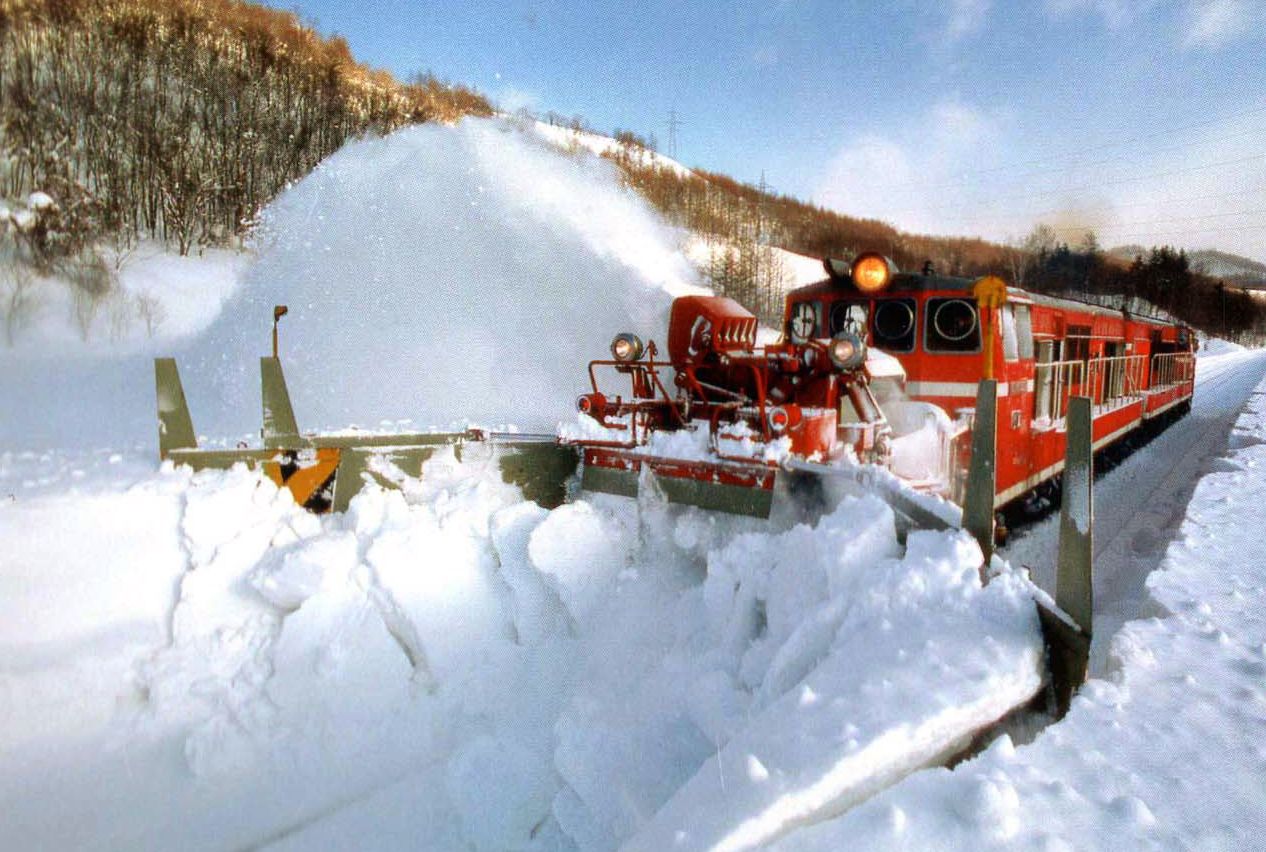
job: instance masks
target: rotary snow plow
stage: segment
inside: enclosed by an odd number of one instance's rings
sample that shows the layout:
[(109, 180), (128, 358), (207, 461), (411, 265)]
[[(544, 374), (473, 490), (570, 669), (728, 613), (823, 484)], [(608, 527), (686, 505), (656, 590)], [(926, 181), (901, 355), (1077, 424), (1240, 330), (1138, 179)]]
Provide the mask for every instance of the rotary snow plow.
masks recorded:
[[(855, 330), (842, 331), (831, 338), (757, 345), (757, 319), (731, 299), (712, 296), (687, 296), (674, 300), (670, 318), (667, 360), (659, 360), (658, 348), (626, 333), (612, 341), (612, 359), (592, 361), (589, 366), (590, 390), (577, 400), (583, 417), (578, 428), (563, 431), (561, 441), (581, 448), (583, 489), (629, 496), (637, 495), (645, 472), (653, 474), (657, 487), (669, 501), (737, 514), (768, 517), (779, 472), (792, 462), (826, 465), (851, 453), (861, 461), (885, 465), (891, 453), (891, 431), (869, 385), (865, 343)], [(627, 379), (629, 394), (613, 395), (601, 389), (600, 370), (605, 381), (612, 372)]]

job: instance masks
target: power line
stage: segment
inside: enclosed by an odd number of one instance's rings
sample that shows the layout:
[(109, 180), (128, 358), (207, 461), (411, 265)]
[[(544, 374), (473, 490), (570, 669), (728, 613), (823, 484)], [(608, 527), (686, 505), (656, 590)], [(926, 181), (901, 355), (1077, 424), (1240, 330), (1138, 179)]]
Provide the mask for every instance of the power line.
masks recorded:
[[(1258, 154), (1233, 159), (1115, 179), (1097, 181), (1093, 183), (1047, 190), (1039, 192), (991, 196), (984, 203), (993, 204), (999, 201), (1027, 201), (1069, 193), (1103, 188), (1174, 176), (1251, 162), (1266, 160), (1266, 154)], [(934, 210), (952, 210), (961, 207), (964, 202), (948, 205), (938, 205), (928, 208), (907, 208), (903, 210), (885, 211), (888, 216), (914, 213), (924, 213)]]
[[(1228, 192), (1197, 195), (1184, 195), (1180, 197), (1136, 202), (1128, 202), (1100, 205), (1089, 207), (1074, 207), (1048, 208), (1044, 210), (1024, 214), (1040, 221), (1043, 217), (1054, 216), (1081, 216), (1101, 212), (1115, 212), (1119, 210), (1138, 207), (1154, 207), (1158, 204), (1171, 203), (1189, 203), (1195, 201), (1220, 200), (1247, 195), (1262, 196), (1263, 190), (1256, 188)], [(952, 219), (947, 222), (957, 225), (968, 226), (978, 224), (990, 224), (992, 220), (972, 219)]]
[[(1130, 222), (1107, 224), (1100, 226), (1102, 230), (1106, 231), (1139, 226), (1228, 217), (1266, 214), (1266, 209), (1235, 211), (1180, 217), (1163, 218), (1137, 222)], [(1056, 227), (1048, 226), (1051, 231), (1059, 233), (1076, 232), (1082, 232), (1095, 229), (1084, 226), (1066, 226)]]
[[(966, 171), (962, 175), (984, 175), (1071, 159), (1090, 153), (1133, 144), (1221, 123), (1235, 119), (1266, 112), (1266, 105), (1263, 105), (1188, 124), (1162, 128), (1158, 130), (1071, 150), (1061, 153), (997, 166)], [(1185, 148), (1197, 144), (1231, 139), (1257, 131), (1251, 130), (1211, 140), (1202, 139), (1158, 150), (1169, 150)], [(916, 180), (888, 185), (893, 188), (905, 186), (927, 189), (935, 186), (921, 183)], [(1051, 171), (1062, 171), (1066, 169), (1056, 169)]]
[[(1090, 161), (1081, 161), (1068, 166), (1037, 169), (1018, 174), (996, 185), (1016, 184), (1033, 177), (1068, 173), (1104, 165), (1128, 161), (1124, 153), (1111, 157)], [(956, 180), (925, 184), (914, 181), (906, 181), (896, 184), (884, 185), (886, 191), (891, 189), (901, 192), (923, 192), (933, 189), (969, 188), (975, 186), (986, 186), (984, 181)], [(1228, 141), (1248, 136), (1260, 135), (1260, 129), (1252, 129), (1213, 139), (1167, 146), (1151, 149), (1148, 153), (1152, 155), (1169, 151), (1183, 150), (1197, 144)], [(980, 172), (968, 171), (960, 174), (964, 176)]]

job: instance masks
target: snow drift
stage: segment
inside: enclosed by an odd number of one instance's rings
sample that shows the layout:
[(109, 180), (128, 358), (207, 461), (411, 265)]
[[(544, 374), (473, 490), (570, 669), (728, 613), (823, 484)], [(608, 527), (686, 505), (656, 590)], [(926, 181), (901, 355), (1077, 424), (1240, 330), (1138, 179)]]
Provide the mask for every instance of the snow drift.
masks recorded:
[[(16, 625), (0, 637), (9, 665), (0, 681), (11, 700), (0, 789), (15, 820), (0, 828), (0, 846), (240, 848), (269, 838), (295, 849), (390, 846), (489, 850), (659, 848), (749, 847), (896, 779), (1038, 688), (1041, 651), (1032, 604), (1021, 584), (1002, 578), (982, 590), (977, 574), (979, 550), (962, 534), (919, 534), (902, 556), (889, 508), (875, 498), (847, 498), (817, 525), (771, 530), (760, 522), (599, 495), (546, 512), (476, 460), (459, 461), (439, 453), (403, 493), (366, 488), (345, 515), (316, 518), (255, 473), (163, 470), (69, 512), (62, 496), (34, 497), (0, 513), (0, 540), (7, 541), (0, 622)], [(66, 623), (52, 616), (32, 630), (20, 616), (38, 589), (48, 536), (21, 537), (29, 525), (83, 545), (56, 550), (64, 576), (91, 578), (95, 603)], [(146, 508), (153, 524), (102, 529), (100, 515)], [(74, 802), (78, 819), (66, 822), (47, 802)], [(139, 583), (148, 590), (134, 605), (120, 592)], [(98, 566), (97, 545), (119, 554)]]

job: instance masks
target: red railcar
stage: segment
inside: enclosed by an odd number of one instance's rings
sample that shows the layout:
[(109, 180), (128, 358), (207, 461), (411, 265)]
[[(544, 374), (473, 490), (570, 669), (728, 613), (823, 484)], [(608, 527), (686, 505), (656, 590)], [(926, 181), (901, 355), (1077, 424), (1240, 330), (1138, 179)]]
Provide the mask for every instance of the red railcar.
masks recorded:
[[(1092, 399), (1094, 449), (1100, 450), (1139, 430), (1161, 426), (1189, 411), (1193, 391), (1195, 335), (1180, 323), (1008, 287), (1005, 305), (982, 316), (973, 294), (974, 279), (935, 275), (929, 267), (923, 274), (893, 274), (884, 286), (871, 289), (859, 283), (850, 265), (827, 260), (828, 279), (791, 292), (786, 299), (785, 332), (791, 340), (830, 336), (844, 329), (859, 330), (868, 344), (895, 357), (905, 370), (904, 386), (896, 389), (875, 388), (882, 407), (893, 408), (893, 400), (909, 399), (939, 408), (957, 425), (948, 452), (953, 470), (947, 483), (950, 496), (958, 497), (970, 443), (969, 433), (976, 393), (986, 356), (983, 347), (992, 339), (990, 357), (998, 383), (998, 426), (995, 506), (1001, 508), (1055, 477), (1062, 471), (1065, 447), (1064, 416), (1069, 396), (1088, 396)], [(985, 333), (990, 322), (996, 322), (996, 334)]]

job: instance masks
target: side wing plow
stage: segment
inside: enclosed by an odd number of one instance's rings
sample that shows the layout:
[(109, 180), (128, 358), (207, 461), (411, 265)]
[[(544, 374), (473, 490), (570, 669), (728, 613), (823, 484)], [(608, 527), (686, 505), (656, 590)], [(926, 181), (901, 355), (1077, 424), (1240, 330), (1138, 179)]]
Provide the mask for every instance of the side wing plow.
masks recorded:
[(227, 469), (238, 463), (264, 472), (277, 486), (287, 488), (298, 503), (314, 511), (344, 511), (367, 481), (389, 488), (399, 487), (399, 474), (420, 478), (424, 464), (439, 448), (452, 447), (460, 460), (464, 448), (487, 447), (505, 481), (522, 487), (525, 497), (550, 508), (561, 504), (567, 495), (567, 484), (576, 471), (578, 455), (574, 448), (559, 445), (553, 436), (487, 433), (480, 430), (440, 433), (303, 435), (299, 430), (280, 361), (276, 355), (260, 359), (263, 446), (226, 449), (199, 448), (175, 359), (155, 358), (160, 458), (200, 469)]

